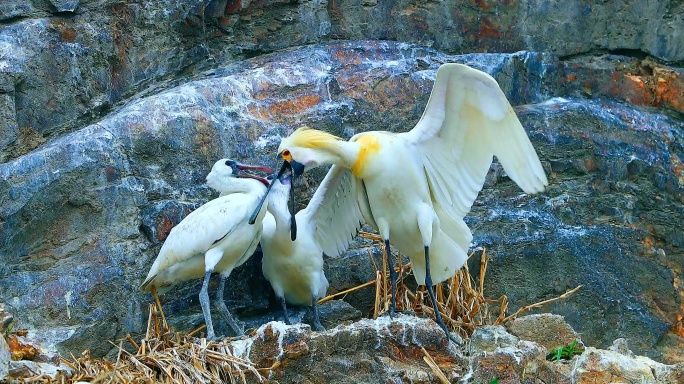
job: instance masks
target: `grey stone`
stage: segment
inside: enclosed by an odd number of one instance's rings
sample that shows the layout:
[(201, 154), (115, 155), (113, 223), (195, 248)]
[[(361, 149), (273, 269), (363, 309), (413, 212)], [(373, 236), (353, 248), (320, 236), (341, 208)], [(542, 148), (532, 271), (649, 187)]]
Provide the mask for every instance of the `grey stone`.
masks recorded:
[(55, 379), (60, 372), (67, 375), (72, 371), (69, 367), (55, 365), (43, 362), (37, 362), (26, 360), (22, 360), (18, 361), (10, 361), (10, 371), (9, 376), (14, 377), (29, 377), (46, 376)]
[(50, 3), (54, 8), (56, 12), (74, 12), (78, 8), (80, 1), (78, 0), (49, 0)]
[(287, 326), (281, 322), (271, 322), (263, 325), (257, 329), (254, 336), (232, 343), (236, 355), (250, 360), (257, 366), (269, 366), (276, 360), (283, 361), (282, 367), (272, 372), (269, 379), (279, 382), (338, 382), (342, 383), (393, 382), (407, 376), (417, 378), (436, 380), (433, 372), (424, 364), (422, 347), (435, 359), (441, 362), (446, 373), (461, 372), (459, 365), (444, 363), (460, 359), (460, 354), (447, 340), (439, 327), (431, 320), (401, 315), (392, 320), (388, 316), (373, 320), (367, 319), (319, 332), (311, 332), (309, 327), (300, 325)]
[(14, 101), (14, 94), (0, 93), (0, 155), (4, 153), (6, 148), (15, 141), (17, 140), (19, 133), (16, 121), (16, 115)]
[(35, 11), (30, 1), (25, 1), (18, 2), (14, 1), (4, 1), (0, 3), (0, 20), (9, 20), (13, 18), (26, 16), (31, 13)]
[(470, 342), (470, 348), (473, 353), (486, 352), (492, 352), (500, 348), (504, 348), (515, 347), (518, 343), (519, 339), (513, 335), (507, 333), (505, 327), (501, 326), (482, 326), (476, 328), (471, 337)]
[(683, 7), (681, 3), (667, 1), (626, 3), (621, 1), (606, 1), (598, 3), (589, 3), (577, 0), (562, 2), (526, 0), (500, 3), (453, 0), (430, 2), (417, 6), (410, 0), (369, 2), (365, 0), (344, 0), (331, 3), (333, 18), (332, 35), (339, 38), (356, 39), (372, 38), (427, 43), (441, 50), (456, 52), (486, 51), (491, 52), (512, 52), (518, 50), (551, 51), (559, 57), (592, 52), (598, 49), (622, 51), (643, 52), (670, 62), (684, 59), (684, 41), (681, 30)]
[(579, 336), (565, 320), (562, 316), (546, 313), (531, 315), (518, 318), (508, 322), (506, 327), (510, 333), (521, 339), (535, 342), (549, 350), (568, 345), (576, 341), (580, 342)]
[(0, 380), (2, 380), (8, 375), (10, 367), (11, 356), (10, 352), (9, 347), (5, 339), (3, 334), (0, 334)]
[(634, 357), (634, 353), (629, 349), (628, 345), (627, 340), (623, 338), (620, 338), (615, 340), (609, 349), (610, 350), (621, 354), (630, 357)]

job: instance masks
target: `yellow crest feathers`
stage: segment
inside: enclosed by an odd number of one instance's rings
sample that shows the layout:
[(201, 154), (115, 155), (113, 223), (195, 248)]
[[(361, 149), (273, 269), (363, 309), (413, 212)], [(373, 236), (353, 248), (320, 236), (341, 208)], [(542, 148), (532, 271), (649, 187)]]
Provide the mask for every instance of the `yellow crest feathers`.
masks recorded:
[(288, 137), (281, 142), (281, 148), (290, 144), (296, 147), (310, 148), (314, 149), (321, 148), (327, 148), (336, 144), (336, 142), (341, 141), (342, 139), (329, 133), (304, 126), (297, 129)]

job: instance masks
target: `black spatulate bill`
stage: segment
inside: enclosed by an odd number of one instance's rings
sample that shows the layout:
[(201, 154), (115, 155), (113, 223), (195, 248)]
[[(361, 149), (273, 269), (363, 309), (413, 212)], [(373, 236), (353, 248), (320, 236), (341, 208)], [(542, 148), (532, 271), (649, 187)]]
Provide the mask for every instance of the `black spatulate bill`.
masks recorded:
[(294, 241), (296, 240), (297, 232), (297, 227), (295, 215), (296, 211), (295, 210), (295, 193), (294, 189), (295, 181), (295, 174), (293, 171), (292, 178), (292, 186), (290, 190), (290, 197), (291, 207), (290, 211), (291, 217), (290, 223), (291, 229), (290, 228), (291, 236), (291, 240)]
[(302, 175), (304, 171), (304, 165), (298, 162), (292, 160), (288, 162), (292, 172), (292, 187), (290, 190), (291, 212), (291, 240), (294, 241), (296, 240), (297, 232), (297, 227), (295, 215), (296, 211), (295, 210), (295, 180), (296, 176)]
[[(248, 222), (251, 226), (254, 224), (259, 213), (273, 185), (273, 182), (271, 182), (267, 189), (266, 193), (264, 194), (250, 218)], [(288, 162), (284, 162), (281, 168), (276, 175), (274, 180), (279, 178), (285, 171), (290, 166)]]

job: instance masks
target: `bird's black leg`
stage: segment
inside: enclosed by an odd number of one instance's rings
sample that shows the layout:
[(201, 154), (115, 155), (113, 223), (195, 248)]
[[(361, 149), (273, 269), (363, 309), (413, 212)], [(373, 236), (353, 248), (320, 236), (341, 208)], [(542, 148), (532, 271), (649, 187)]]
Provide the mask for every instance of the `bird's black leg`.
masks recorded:
[(232, 316), (227, 307), (224, 300), (223, 296), (225, 284), (225, 280), (228, 277), (221, 274), (216, 303), (218, 311), (228, 323), (230, 327), (234, 330), (236, 336), (244, 336), (244, 327), (240, 325), (238, 321)]
[(451, 339), (450, 333), (447, 328), (443, 321), (441, 316), (433, 287), (433, 284), (430, 271), (429, 254), (429, 246), (425, 246), (425, 267), (426, 269), (425, 284), (432, 302), (435, 313), (435, 319), (437, 323), (442, 329), (445, 333), (448, 339)]
[(199, 296), (199, 298), (205, 320), (207, 331), (207, 339), (211, 340), (215, 339), (215, 335), (214, 331), (211, 317), (208, 290), (208, 285), (212, 271), (210, 270), (206, 272), (202, 287)]
[(385, 240), (385, 246), (388, 263), (391, 285), (391, 298), (390, 317), (393, 318), (395, 314), (396, 310), (396, 303), (397, 281), (397, 274), (394, 268), (394, 264), (390, 249), (390, 245), (389, 240)]
[(292, 323), (288, 315), (286, 303), (284, 296), (279, 298), (284, 317), (286, 325), (291, 325)]
[(318, 304), (318, 300), (316, 296), (312, 296), (313, 321), (312, 325), (314, 330), (319, 331), (324, 331), (325, 329), (322, 325), (320, 321)]

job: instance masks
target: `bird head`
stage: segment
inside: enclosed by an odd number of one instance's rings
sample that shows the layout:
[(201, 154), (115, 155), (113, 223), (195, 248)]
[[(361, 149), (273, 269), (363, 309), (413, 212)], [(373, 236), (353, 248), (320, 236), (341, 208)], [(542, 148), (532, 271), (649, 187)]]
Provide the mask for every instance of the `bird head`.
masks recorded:
[(285, 162), (289, 163), (292, 169), (294, 176), (299, 176), (305, 171), (323, 164), (329, 164), (334, 162), (334, 154), (342, 139), (329, 133), (304, 126), (297, 129), (289, 136), (282, 139), (278, 149), (278, 152)]
[(207, 185), (223, 194), (234, 192), (234, 184), (233, 180), (236, 178), (248, 178), (257, 180), (267, 186), (270, 184), (265, 178), (249, 172), (258, 171), (268, 173), (273, 173), (273, 170), (269, 167), (257, 165), (243, 164), (231, 159), (221, 159), (214, 164), (211, 171), (206, 178)]

